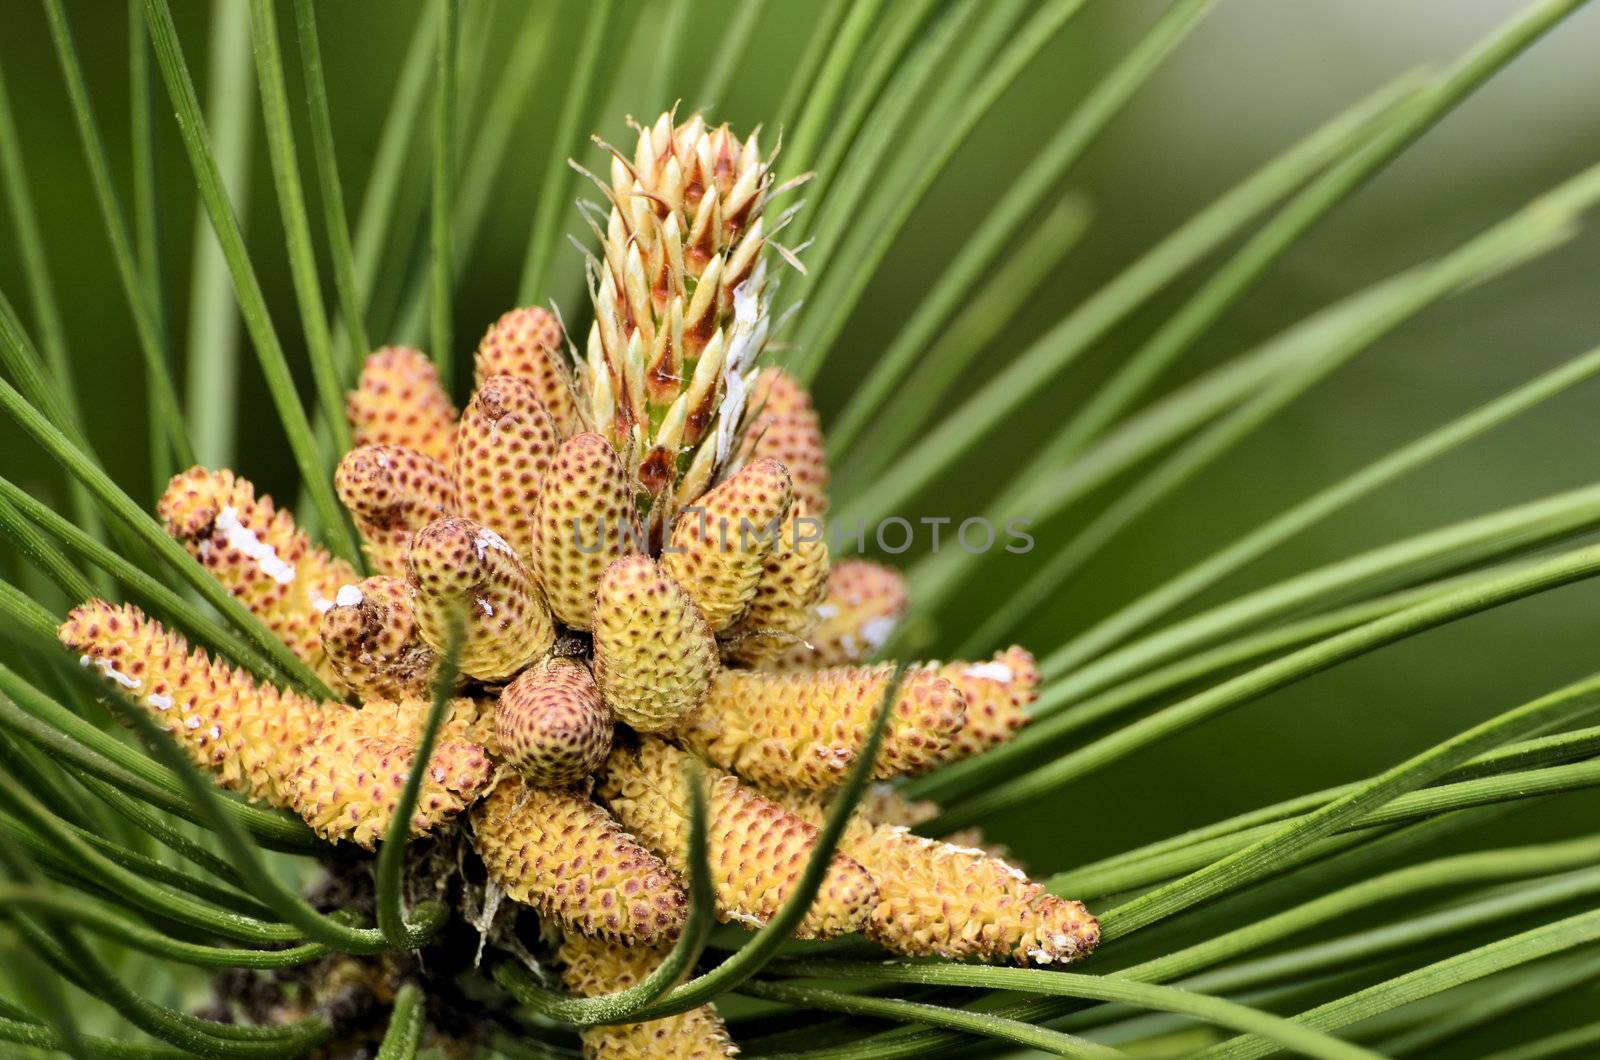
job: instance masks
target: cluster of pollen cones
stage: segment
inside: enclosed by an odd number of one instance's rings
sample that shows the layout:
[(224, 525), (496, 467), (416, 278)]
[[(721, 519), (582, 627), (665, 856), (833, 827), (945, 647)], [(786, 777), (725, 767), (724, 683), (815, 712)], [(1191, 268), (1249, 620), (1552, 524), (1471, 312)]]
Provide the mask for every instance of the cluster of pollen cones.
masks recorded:
[[(397, 346), (370, 355), (346, 404), (356, 446), (340, 462), (335, 485), (362, 535), (370, 577), (315, 545), (288, 515), (230, 471), (194, 468), (174, 478), (158, 505), (166, 529), (343, 697), (328, 703), (265, 685), (194, 648), (134, 608), (92, 600), (70, 614), (59, 639), (123, 693), (139, 701), (223, 786), (300, 815), (325, 838), (370, 848), (386, 834), (415, 756), (443, 658), (455, 638), (460, 673), (410, 826), (414, 835), (463, 824), (492, 881), (559, 931), (566, 986), (580, 996), (620, 990), (652, 970), (687, 916), (688, 760), (698, 758), (708, 778), (709, 852), (719, 918), (753, 926), (770, 920), (799, 881), (830, 798), (860, 757), (894, 668), (869, 662), (907, 606), (903, 582), (893, 570), (860, 560), (831, 564), (820, 526), (828, 478), (818, 421), (805, 390), (780, 370), (755, 364), (765, 342), (771, 176), (754, 140), (666, 116), (640, 133), (633, 159), (616, 158), (591, 278), (596, 317), (585, 357), (572, 358), (558, 319), (540, 308), (513, 309), (490, 327), (475, 352), (475, 394), (459, 414), (427, 358)], [(979, 849), (912, 834), (928, 811), (883, 783), (857, 810), (799, 935), (819, 939), (856, 931), (896, 954), (1047, 965), (1078, 960), (1096, 945), (1098, 926), (1081, 904), (1051, 895), (1010, 864)], [(982, 661), (914, 665), (897, 690), (872, 776), (880, 782), (924, 772), (1001, 743), (1023, 724), (1039, 678), (1030, 654), (1017, 646)], [(619, 1057), (729, 1055), (734, 1047), (711, 1006), (668, 1019), (584, 1031), (590, 1054)]]

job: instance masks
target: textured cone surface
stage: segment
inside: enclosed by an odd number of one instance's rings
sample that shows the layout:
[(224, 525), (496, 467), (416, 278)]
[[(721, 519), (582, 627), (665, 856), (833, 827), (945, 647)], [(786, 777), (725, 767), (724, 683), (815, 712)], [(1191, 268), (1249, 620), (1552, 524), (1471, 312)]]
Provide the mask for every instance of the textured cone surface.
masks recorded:
[[(765, 924), (773, 917), (799, 881), (817, 838), (817, 828), (723, 772), (707, 769), (710, 778), (708, 850), (719, 918), (749, 925)], [(598, 791), (624, 825), (677, 869), (686, 872), (690, 834), (686, 765), (690, 756), (655, 737), (644, 737), (638, 746), (614, 749), (603, 773)], [(825, 938), (861, 928), (877, 899), (872, 877), (853, 859), (836, 854), (819, 892), (796, 933), (798, 937)]]
[(594, 319), (579, 376), (589, 423), (631, 459), (628, 470), (646, 492), (659, 496), (671, 490), (681, 467), (700, 465), (688, 498), (698, 495), (730, 456), (745, 405), (749, 371), (765, 344), (768, 326), (763, 208), (771, 184), (770, 159), (762, 156), (755, 136), (741, 143), (726, 126), (709, 130), (698, 114), (675, 127), (672, 114), (664, 114), (650, 127), (640, 128), (632, 162), (614, 157), (608, 196), (613, 205), (603, 233), (595, 226), (601, 250), (590, 271)]
[(382, 574), (401, 574), (412, 537), (417, 530), (458, 510), (456, 491), (447, 466), (419, 451), (392, 445), (368, 445), (355, 448), (345, 455), (336, 472), (335, 483), (338, 496), (357, 522), (372, 569)]
[(553, 314), (541, 307), (525, 307), (508, 311), (489, 327), (479, 344), (475, 356), (475, 387), (481, 389), (492, 376), (514, 376), (530, 384), (562, 437), (577, 431), (578, 418), (564, 351), (564, 336), (559, 322)]
[(1033, 655), (1020, 646), (1013, 646), (985, 662), (953, 662), (937, 667), (935, 671), (961, 691), (966, 704), (965, 722), (952, 742), (950, 758), (956, 759), (974, 756), (1006, 742), (1029, 721), (1027, 708), (1036, 699), (1040, 676)]
[(756, 666), (786, 655), (798, 646), (803, 648), (820, 619), (816, 610), (826, 591), (830, 558), (820, 522), (812, 519), (801, 501), (796, 499), (779, 541), (767, 557), (751, 603), (724, 643), (724, 655)]
[(419, 350), (391, 345), (371, 354), (363, 366), (356, 389), (346, 395), (346, 413), (356, 444), (386, 444), (413, 449), (442, 462), (448, 462), (452, 454), (456, 413), (432, 363)]
[[(822, 791), (842, 783), (863, 749), (894, 670), (890, 665), (867, 668), (845, 668), (789, 673), (724, 669), (717, 675), (704, 708), (679, 731), (684, 742), (710, 761), (761, 785)], [(908, 673), (896, 698), (873, 774), (879, 780), (926, 771), (944, 761), (965, 716), (962, 695), (952, 684), (931, 671)]]
[(496, 735), (500, 753), (532, 784), (549, 787), (570, 785), (592, 774), (606, 758), (612, 744), (613, 720), (588, 669), (578, 661), (558, 659), (527, 669), (501, 693), (496, 710)]
[(621, 558), (608, 567), (600, 583), (593, 630), (595, 677), (609, 707), (620, 719), (642, 733), (670, 729), (694, 713), (704, 701), (719, 663), (716, 644), (705, 622), (687, 595), (646, 556)]
[(555, 616), (568, 626), (582, 630), (589, 630), (595, 607), (595, 594), (604, 571), (616, 559), (642, 551), (643, 538), (636, 522), (631, 490), (624, 467), (609, 443), (598, 434), (584, 433), (570, 438), (559, 447), (538, 498), (536, 520), (536, 564)]
[(768, 557), (784, 531), (791, 500), (788, 472), (774, 460), (762, 460), (752, 463), (703, 496), (698, 504), (679, 513), (668, 548), (663, 552), (662, 565), (669, 576), (686, 590), (714, 631), (724, 630), (742, 616), (752, 602)]
[(687, 897), (681, 881), (661, 860), (641, 846), (605, 810), (574, 790), (536, 788), (514, 776), (501, 781), (473, 813), (475, 844), (489, 874), (510, 897), (578, 932), (622, 943), (647, 943), (675, 937), (686, 917)]
[(375, 576), (340, 588), (322, 621), (322, 643), (329, 660), (347, 687), (364, 700), (389, 700), (430, 695), (439, 663), (438, 654), (421, 639), (404, 579), (390, 576)]
[(827, 491), (830, 479), (820, 420), (813, 408), (810, 396), (798, 382), (779, 368), (769, 368), (762, 372), (752, 390), (748, 405), (754, 414), (744, 433), (740, 451), (740, 463), (769, 457), (783, 463), (791, 475), (794, 498), (816, 516), (824, 515), (830, 506)]
[(459, 513), (494, 530), (510, 543), (524, 561), (532, 564), (535, 549), (534, 512), (540, 485), (550, 466), (559, 441), (556, 427), (532, 383), (507, 374), (486, 378), (463, 413), (456, 437), (455, 480), (459, 491)]
[(531, 573), (502, 538), (487, 528), (462, 518), (448, 518), (429, 525), (415, 536), (406, 569), (418, 628), (424, 642), (441, 654), (447, 650), (452, 622), (458, 617), (465, 623), (459, 665), (463, 673), (487, 681), (511, 676), (552, 647), (555, 632), (545, 602)]
[(941, 807), (929, 800), (910, 800), (891, 784), (879, 783), (869, 786), (858, 805), (859, 813), (873, 824), (909, 828), (913, 828), (938, 816)]
[[(595, 1060), (663, 1060), (668, 1057), (695, 1060), (734, 1057), (739, 1054), (714, 1006), (709, 1004), (681, 1014), (648, 1022), (590, 1027), (580, 1030), (585, 1056)], [(624, 946), (568, 932), (556, 955), (563, 965), (562, 980), (569, 992), (580, 997), (602, 996), (633, 987), (650, 975), (665, 959), (672, 948), (669, 944)]]
[[(327, 707), (323, 722), (296, 754), (297, 766), (289, 778), (289, 806), (329, 841), (347, 839), (369, 850), (386, 834), (415, 760), (428, 705), (419, 700), (402, 707), (374, 705), (360, 710), (339, 706)], [(446, 722), (429, 760), (410, 827), (411, 835), (423, 835), (476, 802), (487, 789), (494, 771), (486, 749), (478, 743), (447, 734), (461, 725)], [(468, 702), (458, 700), (451, 713), (474, 713)]]
[(174, 477), (156, 506), (167, 533), (179, 541), (226, 589), (259, 618), (302, 659), (331, 681), (338, 679), (324, 655), (320, 639), (321, 614), (330, 607), (338, 588), (358, 577), (352, 567), (317, 547), (297, 528), (290, 513), (276, 510), (269, 496), (256, 497), (252, 484), (227, 470), (211, 471), (196, 467)]
[(868, 561), (848, 560), (832, 564), (823, 601), (816, 607), (819, 621), (807, 639), (810, 646), (798, 644), (767, 664), (775, 668), (815, 668), (849, 665), (864, 662), (884, 646), (907, 609), (908, 595), (903, 577), (894, 569)]
[[(858, 812), (840, 846), (871, 872), (879, 887), (879, 898), (865, 931), (869, 938), (896, 953), (911, 956), (1041, 965), (1072, 962), (1088, 955), (1098, 945), (1099, 924), (1081, 903), (1056, 897), (1008, 863), (981, 851), (914, 835), (902, 827), (872, 824)], [(818, 796), (790, 793), (779, 797), (789, 809), (812, 823), (823, 820), (826, 806)]]
[(288, 806), (288, 777), (297, 764), (295, 749), (304, 744), (318, 727), (325, 708), (298, 695), (256, 683), (249, 676), (207, 656), (132, 606), (117, 606), (95, 599), (71, 611), (57, 633), (64, 646), (79, 653), (84, 666), (95, 670), (146, 709), (172, 735), (196, 763), (214, 773), (224, 787), (278, 807)]

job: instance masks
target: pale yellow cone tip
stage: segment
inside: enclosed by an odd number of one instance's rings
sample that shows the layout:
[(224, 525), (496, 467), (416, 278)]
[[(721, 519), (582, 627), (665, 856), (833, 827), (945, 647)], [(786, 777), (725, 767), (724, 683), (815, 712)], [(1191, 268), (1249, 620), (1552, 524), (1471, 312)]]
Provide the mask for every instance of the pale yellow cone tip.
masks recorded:
[(765, 458), (751, 463), (678, 514), (668, 546), (663, 551), (661, 563), (666, 573), (690, 595), (714, 631), (725, 630), (743, 615), (754, 597), (766, 560), (778, 539), (784, 535), (791, 503), (790, 477), (781, 463)]
[(894, 569), (864, 559), (833, 562), (823, 599), (816, 607), (818, 622), (806, 639), (809, 645), (797, 646), (764, 664), (777, 668), (818, 668), (857, 664), (867, 661), (885, 645), (907, 610), (908, 596), (903, 576)]
[(641, 846), (606, 810), (572, 789), (534, 787), (514, 776), (502, 780), (472, 813), (476, 848), (489, 874), (510, 896), (576, 932), (626, 944), (647, 944), (676, 937), (686, 917), (687, 897), (681, 880), (661, 860)]
[(582, 433), (569, 438), (558, 449), (539, 494), (536, 510), (536, 564), (553, 612), (566, 625), (578, 630), (589, 630), (595, 609), (595, 596), (603, 572), (616, 559), (643, 551), (644, 542), (635, 517), (632, 487), (619, 457), (609, 443), (597, 433)]
[(407, 576), (420, 637), (437, 652), (447, 652), (454, 621), (464, 623), (459, 667), (463, 673), (486, 681), (510, 677), (549, 650), (554, 640), (553, 622), (532, 574), (505, 541), (488, 528), (457, 516), (433, 522), (415, 535), (408, 557)]
[(558, 430), (532, 383), (511, 375), (495, 375), (484, 380), (463, 412), (456, 438), (454, 472), (460, 498), (459, 513), (494, 530), (510, 543), (524, 561), (533, 564), (536, 545), (534, 527), (536, 499), (559, 442)]
[(612, 562), (600, 580), (593, 629), (595, 675), (607, 703), (620, 719), (641, 732), (662, 731), (676, 726), (700, 708), (719, 664), (716, 644), (707, 625), (687, 595), (647, 556), (632, 556)]
[(346, 395), (346, 412), (355, 443), (396, 445), (416, 450), (444, 463), (449, 460), (454, 438), (456, 412), (434, 366), (424, 353), (408, 347), (388, 346), (375, 351), (365, 361), (356, 388)]
[(548, 411), (560, 435), (564, 437), (576, 431), (578, 422), (570, 371), (567, 365), (562, 327), (554, 314), (539, 306), (511, 309), (490, 325), (479, 344), (475, 356), (475, 387), (481, 389), (490, 377), (508, 375), (522, 379), (532, 386), (539, 400)]
[(356, 579), (354, 568), (312, 543), (289, 513), (277, 510), (269, 496), (257, 497), (251, 483), (227, 470), (210, 471), (196, 466), (173, 477), (158, 502), (157, 511), (166, 530), (222, 584), (299, 656), (329, 680), (338, 681), (324, 656), (320, 640), (320, 622), (339, 586)]
[[(754, 926), (769, 922), (798, 883), (817, 838), (817, 829), (722, 771), (710, 769), (708, 851), (719, 919)], [(681, 872), (687, 870), (690, 825), (686, 768), (690, 756), (657, 737), (642, 737), (637, 745), (615, 748), (601, 776), (598, 793), (627, 828)], [(836, 855), (816, 898), (797, 932), (797, 937), (824, 938), (860, 929), (877, 901), (877, 887), (862, 866), (848, 856)]]
[(794, 497), (814, 515), (825, 515), (829, 505), (827, 490), (830, 478), (820, 420), (813, 408), (810, 396), (794, 378), (780, 368), (768, 368), (760, 374), (748, 400), (753, 416), (743, 432), (739, 462), (765, 458), (777, 459), (785, 465), (792, 479)]
[(965, 722), (951, 744), (950, 760), (974, 756), (1006, 742), (1029, 721), (1028, 707), (1036, 698), (1041, 677), (1032, 654), (1020, 646), (1013, 646), (984, 662), (953, 662), (936, 667), (936, 672), (960, 690), (966, 702)]
[(92, 600), (72, 610), (57, 632), (62, 645), (79, 654), (80, 662), (144, 708), (174, 737), (195, 763), (213, 772), (223, 786), (274, 806), (288, 807), (288, 775), (298, 766), (294, 750), (308, 740), (319, 723), (322, 707), (306, 698), (257, 683), (247, 675), (195, 649), (132, 606)]
[(725, 635), (722, 645), (725, 657), (759, 666), (782, 658), (798, 648), (804, 648), (821, 619), (816, 610), (826, 593), (830, 559), (821, 521), (812, 517), (804, 502), (796, 498), (781, 535), (765, 561), (752, 601), (741, 619)]
[[(865, 930), (868, 937), (893, 952), (907, 956), (1051, 966), (1070, 963), (1089, 955), (1099, 943), (1099, 924), (1082, 903), (1055, 897), (1012, 865), (985, 852), (914, 835), (903, 827), (872, 823), (858, 810), (840, 845), (872, 873), (881, 894)], [(828, 809), (824, 797), (788, 791), (777, 796), (788, 809), (812, 823), (822, 821)]]
[(428, 696), (432, 691), (439, 664), (438, 654), (420, 637), (410, 600), (410, 593), (402, 577), (375, 576), (339, 588), (332, 606), (323, 617), (321, 635), (325, 652), (346, 686), (364, 700), (389, 700)]
[[(347, 840), (369, 850), (387, 834), (417, 755), (424, 711), (419, 700), (401, 725), (391, 712), (330, 705), (309, 741), (296, 751), (297, 767), (289, 777), (289, 805), (328, 841)], [(429, 759), (409, 829), (411, 835), (426, 834), (478, 801), (487, 790), (495, 769), (485, 748), (476, 742), (442, 734)], [(454, 709), (470, 711), (470, 706), (464, 702)]]
[[(711, 1060), (739, 1055), (715, 1006), (708, 1004), (680, 1014), (647, 1022), (589, 1027), (580, 1030), (585, 1056), (593, 1060)], [(556, 956), (563, 965), (562, 981), (567, 990), (579, 997), (603, 996), (636, 986), (662, 963), (672, 948), (668, 943), (626, 946), (569, 932), (565, 934)]]
[(549, 787), (572, 785), (594, 773), (609, 753), (613, 732), (613, 720), (587, 667), (577, 660), (557, 659), (530, 667), (500, 693), (494, 722), (498, 745), (506, 760), (532, 784)]
[(362, 445), (345, 454), (336, 471), (335, 485), (339, 498), (352, 515), (363, 538), (364, 547), (374, 570), (381, 574), (402, 574), (412, 535), (430, 522), (458, 512), (457, 492), (448, 467), (418, 450), (392, 445)]
[[(717, 675), (704, 707), (678, 731), (684, 742), (703, 757), (760, 785), (823, 791), (843, 783), (864, 748), (893, 673), (893, 666), (774, 673), (749, 670), (723, 670)], [(878, 780), (924, 772), (944, 761), (964, 719), (965, 703), (958, 688), (931, 671), (909, 672), (899, 689), (872, 774)]]

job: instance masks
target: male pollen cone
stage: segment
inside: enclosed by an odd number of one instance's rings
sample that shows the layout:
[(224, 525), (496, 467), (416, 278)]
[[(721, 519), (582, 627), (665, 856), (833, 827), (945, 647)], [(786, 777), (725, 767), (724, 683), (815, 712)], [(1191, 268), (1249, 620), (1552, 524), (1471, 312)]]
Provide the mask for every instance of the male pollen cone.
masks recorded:
[(462, 673), (487, 681), (510, 677), (547, 651), (554, 642), (554, 626), (533, 575), (504, 540), (488, 528), (456, 516), (434, 522), (416, 534), (408, 557), (407, 576), (420, 635), (440, 655), (448, 651), (452, 622), (464, 623), (459, 663)]
[(844, 560), (831, 565), (823, 600), (816, 607), (819, 622), (806, 639), (810, 645), (796, 645), (768, 664), (776, 668), (820, 668), (865, 663), (884, 646), (907, 609), (909, 599), (903, 576), (894, 569), (867, 560)]
[[(818, 837), (818, 829), (720, 770), (708, 769), (708, 852), (718, 918), (754, 926), (769, 922), (799, 881)], [(598, 793), (626, 827), (681, 872), (688, 872), (690, 824), (686, 768), (690, 756), (656, 737), (645, 736), (636, 745), (615, 748), (601, 776)], [(817, 896), (795, 934), (803, 938), (827, 938), (862, 928), (878, 896), (871, 876), (852, 858), (836, 854)]]
[(559, 441), (557, 428), (532, 383), (515, 376), (498, 374), (483, 381), (462, 415), (456, 438), (455, 477), (460, 496), (459, 513), (492, 528), (509, 542), (523, 560), (532, 565), (535, 547), (534, 516), (536, 498)]
[(477, 348), (474, 361), (475, 387), (480, 389), (493, 376), (514, 376), (529, 383), (552, 419), (560, 435), (565, 437), (577, 430), (578, 420), (570, 374), (565, 361), (563, 331), (555, 314), (536, 306), (513, 309), (505, 313), (488, 328)]
[(668, 547), (663, 550), (662, 565), (667, 574), (688, 592), (715, 633), (728, 628), (745, 612), (754, 597), (768, 556), (784, 533), (791, 502), (789, 473), (778, 461), (767, 459), (753, 462), (705, 494), (696, 505), (684, 509), (677, 518)]
[[(842, 783), (864, 748), (895, 668), (886, 664), (873, 667), (787, 672), (724, 670), (717, 674), (704, 707), (678, 730), (683, 742), (705, 758), (756, 783), (773, 787), (826, 790)], [(960, 690), (933, 671), (908, 672), (894, 701), (873, 773), (875, 780), (923, 772), (944, 761), (963, 722), (965, 706)]]
[(1026, 709), (1037, 697), (1040, 675), (1032, 654), (1020, 646), (1013, 646), (984, 662), (953, 662), (942, 665), (929, 663), (929, 668), (961, 691), (966, 704), (965, 722), (953, 739), (948, 760), (972, 757), (1006, 742), (1031, 719)]
[(816, 610), (826, 592), (830, 557), (820, 524), (810, 517), (804, 502), (796, 497), (778, 542), (769, 552), (750, 605), (723, 642), (724, 655), (755, 666), (786, 655), (796, 647), (803, 647), (820, 620)]
[(269, 496), (257, 497), (251, 483), (227, 470), (212, 471), (196, 466), (173, 477), (156, 506), (167, 533), (181, 543), (222, 585), (300, 657), (331, 682), (338, 679), (324, 656), (320, 638), (321, 613), (329, 608), (339, 586), (357, 579), (353, 567), (313, 544), (288, 512), (277, 510)]
[[(868, 869), (877, 882), (880, 898), (864, 931), (870, 939), (894, 952), (908, 956), (1044, 965), (1074, 962), (1090, 954), (1099, 942), (1099, 923), (1081, 903), (1056, 897), (1008, 863), (981, 851), (915, 835), (902, 827), (872, 824), (858, 811), (841, 841), (841, 847)], [(788, 809), (809, 821), (820, 822), (827, 815), (824, 799), (814, 795), (790, 792), (776, 796)]]
[[(585, 1056), (593, 1060), (650, 1060), (667, 1056), (684, 1060), (711, 1060), (739, 1055), (715, 1006), (708, 1004), (679, 1014), (647, 1022), (586, 1027), (580, 1030)], [(563, 965), (562, 980), (568, 991), (579, 997), (605, 996), (638, 985), (664, 961), (672, 947), (667, 943), (625, 946), (569, 932), (564, 937), (556, 956)]]
[(401, 574), (413, 534), (433, 521), (456, 513), (458, 507), (457, 492), (448, 467), (418, 450), (392, 445), (363, 445), (350, 450), (341, 461), (335, 474), (335, 487), (341, 501), (351, 513), (364, 540), (364, 546), (373, 569), (380, 574)]
[(632, 487), (621, 461), (609, 443), (598, 434), (584, 433), (569, 438), (559, 447), (539, 493), (536, 509), (536, 565), (556, 617), (572, 629), (589, 630), (595, 607), (595, 594), (604, 571), (616, 559), (643, 551), (643, 538), (635, 517)]
[(514, 776), (502, 780), (472, 813), (476, 847), (491, 877), (512, 897), (575, 931), (625, 944), (646, 943), (675, 938), (687, 914), (687, 895), (679, 878), (657, 857), (645, 849), (603, 808), (571, 789), (535, 787)]
[(499, 749), (509, 763), (531, 783), (544, 786), (568, 786), (592, 774), (606, 758), (612, 744), (613, 720), (587, 667), (572, 659), (554, 659), (528, 668), (500, 693), (495, 716), (495, 730)]
[(810, 395), (794, 378), (780, 368), (763, 369), (752, 389), (747, 405), (755, 413), (744, 433), (740, 451), (740, 463), (770, 457), (785, 465), (791, 475), (794, 497), (814, 515), (824, 515), (830, 505), (827, 490), (830, 478), (824, 447), (820, 420), (812, 406)]
[(372, 353), (365, 361), (356, 388), (346, 395), (346, 412), (355, 444), (388, 444), (413, 449), (442, 462), (448, 462), (454, 444), (456, 411), (431, 361), (418, 350), (400, 346), (386, 346)]
[(323, 615), (321, 635), (325, 653), (347, 687), (363, 700), (392, 700), (430, 696), (439, 666), (439, 655), (420, 638), (411, 604), (410, 592), (402, 578), (380, 574), (340, 588), (334, 599), (334, 606)]
[(686, 594), (647, 556), (628, 556), (608, 566), (598, 587), (594, 626), (594, 674), (607, 703), (619, 718), (640, 732), (664, 731), (677, 725), (701, 707), (719, 663), (716, 645), (704, 619)]

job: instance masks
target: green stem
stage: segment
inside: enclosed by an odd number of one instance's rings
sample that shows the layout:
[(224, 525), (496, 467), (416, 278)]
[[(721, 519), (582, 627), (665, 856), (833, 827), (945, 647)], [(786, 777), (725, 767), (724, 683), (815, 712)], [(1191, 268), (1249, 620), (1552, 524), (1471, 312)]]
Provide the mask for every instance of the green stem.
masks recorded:
[(425, 1024), (426, 1012), (425, 999), (420, 988), (413, 983), (406, 983), (397, 993), (392, 1007), (388, 1026), (378, 1050), (376, 1060), (412, 1060), (417, 1054)]
[(147, 384), (153, 391), (162, 414), (162, 423), (179, 464), (186, 466), (195, 460), (175, 386), (167, 368), (168, 361), (158, 323), (158, 317), (143, 281), (120, 204), (117, 199), (105, 147), (94, 116), (82, 69), (60, 0), (45, 0), (45, 9), (91, 179), (121, 283), (133, 317), (140, 350), (144, 356)]
[(600, 54), (611, 19), (615, 0), (597, 0), (589, 5), (587, 27), (577, 53), (573, 75), (567, 85), (554, 135), (550, 144), (517, 292), (517, 305), (535, 304), (545, 292), (550, 264), (558, 240), (556, 234), (570, 185), (570, 172), (567, 165), (568, 152), (574, 149), (579, 127), (588, 113), (598, 71), (602, 64)]
[(324, 418), (338, 453), (346, 452), (353, 445), (343, 405), (343, 384), (336, 360), (313, 247), (310, 220), (305, 202), (293, 132), (274, 5), (270, 0), (250, 0), (251, 33), (265, 129), (292, 278), (315, 383)]
[(229, 268), (240, 309), (303, 482), (309, 492), (334, 552), (355, 564), (359, 561), (350, 526), (332, 490), (330, 462), (319, 453), (305, 412), (296, 393), (286, 357), (277, 336), (206, 132), (204, 117), (184, 59), (167, 0), (146, 0), (145, 11), (158, 61), (177, 117), (179, 128), (209, 216)]
[(451, 305), (453, 288), (453, 213), (455, 202), (456, 109), (459, 0), (439, 0), (440, 21), (433, 128), (433, 170), (430, 239), (432, 261), (430, 290), (431, 300), (431, 352), (445, 386), (449, 389), (454, 373), (453, 326)]

